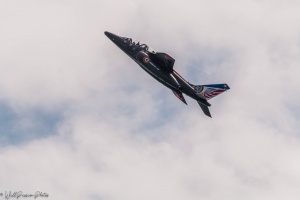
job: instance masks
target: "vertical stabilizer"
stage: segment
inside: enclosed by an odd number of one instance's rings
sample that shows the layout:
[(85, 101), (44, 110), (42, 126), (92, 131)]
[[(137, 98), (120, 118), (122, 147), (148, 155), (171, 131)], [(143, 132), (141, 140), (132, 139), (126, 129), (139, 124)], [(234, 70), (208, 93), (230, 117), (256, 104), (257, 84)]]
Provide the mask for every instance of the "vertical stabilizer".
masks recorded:
[(220, 84), (202, 85), (196, 85), (190, 84), (190, 85), (195, 91), (197, 95), (200, 95), (207, 100), (208, 100), (230, 89), (228, 85), (226, 84)]

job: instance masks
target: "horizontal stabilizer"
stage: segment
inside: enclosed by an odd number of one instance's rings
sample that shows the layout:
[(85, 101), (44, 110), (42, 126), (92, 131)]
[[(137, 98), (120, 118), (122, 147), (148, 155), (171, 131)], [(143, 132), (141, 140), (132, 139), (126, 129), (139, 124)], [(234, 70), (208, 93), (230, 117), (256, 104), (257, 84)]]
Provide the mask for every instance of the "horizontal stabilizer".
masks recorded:
[(177, 91), (172, 90), (175, 96), (180, 100), (187, 105), (187, 103), (182, 93)]
[(205, 105), (199, 102), (198, 103), (200, 106), (205, 115), (209, 116), (207, 117), (212, 117), (209, 110), (208, 106)]

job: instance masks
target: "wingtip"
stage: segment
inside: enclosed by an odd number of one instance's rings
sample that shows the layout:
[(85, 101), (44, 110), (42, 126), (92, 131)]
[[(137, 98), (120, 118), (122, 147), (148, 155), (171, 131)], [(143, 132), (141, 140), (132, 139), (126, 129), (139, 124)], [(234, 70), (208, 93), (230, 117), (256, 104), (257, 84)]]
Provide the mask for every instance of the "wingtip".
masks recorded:
[(224, 86), (225, 90), (229, 90), (231, 88), (227, 85), (229, 84), (224, 84)]

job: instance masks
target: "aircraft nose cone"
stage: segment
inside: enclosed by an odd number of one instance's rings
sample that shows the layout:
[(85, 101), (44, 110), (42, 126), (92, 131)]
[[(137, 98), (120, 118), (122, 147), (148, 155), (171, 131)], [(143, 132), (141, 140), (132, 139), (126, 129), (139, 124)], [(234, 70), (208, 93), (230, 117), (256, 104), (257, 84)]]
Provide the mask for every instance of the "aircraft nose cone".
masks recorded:
[(107, 31), (105, 31), (104, 33), (108, 38), (111, 34), (111, 33)]
[(107, 31), (104, 32), (107, 37), (113, 41), (117, 38), (118, 38), (120, 37), (116, 35)]
[(126, 46), (124, 42), (124, 39), (123, 38), (119, 36), (114, 34), (107, 31), (105, 31), (104, 34), (115, 44), (120, 48), (124, 50), (125, 45)]

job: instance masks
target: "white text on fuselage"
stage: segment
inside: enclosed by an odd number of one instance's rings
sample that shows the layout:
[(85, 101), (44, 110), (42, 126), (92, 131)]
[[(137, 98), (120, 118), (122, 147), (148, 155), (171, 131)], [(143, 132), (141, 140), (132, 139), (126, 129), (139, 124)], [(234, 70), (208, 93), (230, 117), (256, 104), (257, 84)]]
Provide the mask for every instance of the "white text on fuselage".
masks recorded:
[(151, 62), (150, 61), (150, 65), (151, 65), (156, 69), (159, 71), (160, 69), (157, 67)]

